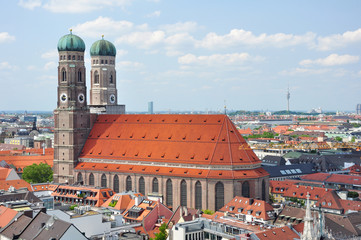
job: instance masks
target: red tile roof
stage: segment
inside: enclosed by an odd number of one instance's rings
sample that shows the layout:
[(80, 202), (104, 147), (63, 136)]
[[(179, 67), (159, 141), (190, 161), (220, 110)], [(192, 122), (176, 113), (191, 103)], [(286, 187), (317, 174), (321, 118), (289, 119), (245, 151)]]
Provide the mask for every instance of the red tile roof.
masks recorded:
[(285, 192), (283, 196), (286, 197), (292, 198), (293, 197), (300, 199), (307, 199), (307, 193), (310, 197), (310, 200), (317, 201), (329, 190), (325, 188), (317, 187), (306, 186), (300, 185), (292, 185), (292, 186), (288, 188)]
[(35, 163), (36, 164), (45, 163), (51, 166), (53, 166), (54, 153), (52, 148), (50, 148), (45, 150), (45, 155), (42, 154), (44, 150), (40, 149), (35, 149), (20, 151), (4, 151), (0, 152), (0, 161), (4, 160), (7, 164), (11, 164), (15, 166), (17, 171), (18, 172), (22, 172), (24, 168), (25, 167), (31, 165)]
[(301, 179), (305, 180), (316, 181), (320, 181), (322, 182), (326, 180), (330, 175), (329, 173), (315, 173), (313, 174), (312, 174), (301, 176)]
[[(251, 215), (258, 219), (269, 220), (273, 214), (273, 208), (271, 205), (262, 200), (256, 200), (248, 198), (236, 196), (232, 200), (219, 210), (219, 211), (223, 212), (227, 212), (235, 215), (238, 214)], [(272, 213), (271, 215), (268, 215), (268, 211)]]
[(14, 180), (0, 181), (0, 190), (8, 190), (10, 187), (11, 186), (15, 188), (15, 189), (26, 188), (29, 190), (27, 191), (32, 191), (32, 188), (30, 184), (24, 180), (22, 179), (16, 179), (18, 180)]
[(12, 209), (8, 208), (4, 206), (0, 206), (0, 229), (7, 225), (17, 214), (18, 212)]
[(240, 149), (240, 146), (247, 144), (235, 126), (226, 115), (136, 115), (99, 115), (92, 129), (81, 153), (80, 158), (112, 159), (134, 161), (180, 163), (202, 165), (240, 165), (261, 163), (252, 150)]
[(227, 179), (239, 179), (246, 178), (244, 179), (264, 177), (269, 174), (262, 168), (239, 170), (217, 170), (188, 168), (170, 167), (148, 166), (140, 165), (114, 164), (100, 163), (82, 162), (77, 165), (75, 169), (80, 170), (103, 171), (118, 172), (122, 172), (144, 174), (160, 175), (184, 177), (208, 178)]
[[(137, 196), (142, 196), (142, 194), (138, 193), (124, 194), (120, 194), (118, 193), (114, 195), (101, 205), (103, 206), (101, 207), (115, 209), (122, 212), (134, 205), (134, 199), (132, 195)], [(114, 207), (110, 206), (110, 204), (116, 202), (115, 206)]]
[(300, 237), (300, 236), (287, 226), (279, 228), (275, 228), (265, 231), (254, 234), (258, 237), (259, 240), (284, 240), (299, 239)]
[(9, 174), (11, 173), (12, 169), (0, 167), (0, 181), (5, 180), (6, 180)]

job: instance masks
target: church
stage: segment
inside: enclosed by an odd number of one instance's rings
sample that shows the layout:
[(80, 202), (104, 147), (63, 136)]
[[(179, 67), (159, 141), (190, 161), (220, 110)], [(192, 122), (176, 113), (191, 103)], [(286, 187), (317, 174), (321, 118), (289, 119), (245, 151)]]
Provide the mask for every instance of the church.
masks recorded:
[(261, 166), (261, 162), (247, 144), (230, 119), (225, 115), (132, 114), (125, 114), (125, 105), (118, 105), (115, 68), (116, 48), (111, 42), (101, 39), (92, 44), (90, 51), (91, 59), (90, 82), (90, 104), (87, 103), (86, 72), (84, 62), (85, 42), (79, 37), (71, 32), (59, 39), (58, 46), (59, 59), (58, 72), (57, 107), (54, 111), (55, 124), (54, 151), (54, 182), (71, 184), (80, 183), (91, 186), (112, 188), (115, 192), (136, 191), (148, 196), (156, 196), (168, 206), (175, 208), (180, 205), (198, 209), (218, 210), (236, 196), (241, 196), (268, 200), (269, 175)]

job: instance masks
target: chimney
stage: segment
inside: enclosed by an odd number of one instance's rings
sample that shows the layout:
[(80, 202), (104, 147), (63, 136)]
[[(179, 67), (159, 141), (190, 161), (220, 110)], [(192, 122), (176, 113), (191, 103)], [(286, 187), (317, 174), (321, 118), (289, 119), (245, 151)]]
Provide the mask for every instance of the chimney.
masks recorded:
[(250, 198), (249, 201), (249, 205), (252, 205), (254, 203), (254, 199), (252, 198)]
[(180, 206), (180, 217), (184, 216), (183, 215), (183, 208), (184, 207)]
[(186, 210), (184, 210), (185, 214), (185, 216), (188, 216), (188, 209), (185, 205), (184, 209)]

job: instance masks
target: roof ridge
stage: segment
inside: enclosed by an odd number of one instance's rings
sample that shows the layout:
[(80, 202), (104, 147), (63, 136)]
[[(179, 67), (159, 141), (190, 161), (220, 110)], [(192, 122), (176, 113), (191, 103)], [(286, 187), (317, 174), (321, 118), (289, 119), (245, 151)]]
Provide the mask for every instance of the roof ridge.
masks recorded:
[[(211, 156), (209, 164), (210, 166), (213, 161), (214, 156), (216, 151), (216, 149), (218, 145), (221, 134), (224, 124), (223, 123), (218, 133), (217, 141), (216, 142), (214, 147), (212, 151), (212, 158)], [(210, 173), (210, 171), (208, 171), (206, 178), (208, 178), (208, 177)]]
[[(227, 121), (228, 119), (227, 114), (224, 118), (224, 120), (223, 124), (227, 125), (226, 126), (226, 132), (228, 140), (228, 144), (227, 142), (230, 158), (230, 164), (233, 168), (233, 159), (231, 145), (231, 140), (229, 134), (229, 130), (228, 121)], [(232, 172), (232, 178), (234, 178), (234, 173), (232, 170), (231, 174)]]

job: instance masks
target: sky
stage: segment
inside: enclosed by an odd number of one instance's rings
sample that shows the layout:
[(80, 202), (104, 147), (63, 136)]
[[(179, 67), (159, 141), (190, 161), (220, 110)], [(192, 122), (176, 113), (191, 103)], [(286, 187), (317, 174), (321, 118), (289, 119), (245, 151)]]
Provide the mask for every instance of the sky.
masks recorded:
[(285, 1), (199, 0), (195, 1), (135, 0), (33, 0), (7, 1), (2, 0), (0, 11), (0, 110), (28, 110), (51, 111), (56, 108), (57, 92), (58, 40), (72, 29), (73, 34), (80, 36), (86, 44), (85, 60), (86, 64), (88, 93), (89, 95), (90, 57), (89, 50), (92, 44), (104, 35), (104, 39), (113, 42), (117, 49), (116, 64), (117, 76), (118, 104), (126, 104), (126, 111), (147, 111), (148, 101), (154, 101), (154, 111), (220, 111), (226, 102), (227, 109), (275, 111), (287, 109), (286, 95), (288, 86), (290, 90), (290, 110), (309, 110), (320, 107), (324, 110), (335, 111), (355, 111), (356, 104), (361, 103), (361, 0), (340, 1), (326, 0)]

